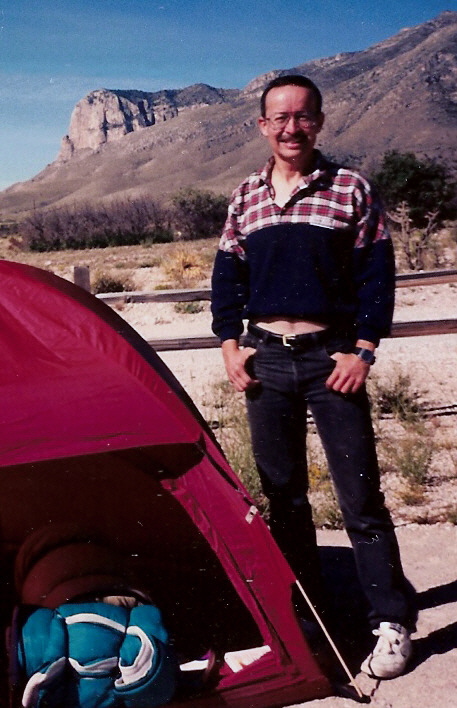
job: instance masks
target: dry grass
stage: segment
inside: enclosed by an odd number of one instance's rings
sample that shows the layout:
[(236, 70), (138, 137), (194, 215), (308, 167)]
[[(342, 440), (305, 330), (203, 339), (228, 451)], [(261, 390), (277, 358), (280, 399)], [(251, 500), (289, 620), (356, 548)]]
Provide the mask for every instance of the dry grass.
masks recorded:
[(90, 268), (92, 278), (108, 277), (122, 281), (130, 281), (134, 289), (152, 291), (157, 285), (169, 288), (192, 287), (208, 282), (211, 267), (218, 242), (217, 238), (195, 241), (185, 246), (181, 243), (122, 246), (98, 249), (75, 250), (35, 253), (22, 250), (15, 239), (5, 237), (0, 239), (0, 258), (11, 260), (49, 270), (61, 277), (73, 281), (74, 266), (86, 266)]

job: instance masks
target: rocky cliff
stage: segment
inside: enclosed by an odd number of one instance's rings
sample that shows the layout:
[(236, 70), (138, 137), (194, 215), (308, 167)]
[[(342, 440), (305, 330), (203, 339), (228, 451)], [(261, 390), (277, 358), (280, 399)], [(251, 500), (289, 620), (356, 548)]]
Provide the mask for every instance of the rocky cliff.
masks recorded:
[(70, 122), (69, 133), (63, 137), (58, 160), (65, 161), (72, 157), (75, 151), (87, 149), (94, 151), (108, 142), (115, 141), (130, 133), (176, 117), (180, 110), (221, 103), (229, 100), (240, 92), (233, 90), (217, 89), (204, 84), (197, 84), (180, 90), (166, 90), (153, 93), (135, 90), (117, 90), (101, 89), (93, 91), (77, 103), (73, 111)]
[(92, 92), (76, 106), (59, 158), (31, 180), (11, 187), (0, 194), (0, 209), (7, 215), (21, 214), (34, 207), (150, 195), (164, 200), (186, 185), (228, 193), (249, 172), (261, 166), (268, 153), (268, 146), (257, 131), (258, 97), (267, 80), (279, 74), (297, 72), (310, 76), (323, 90), (326, 120), (318, 145), (325, 152), (368, 173), (376, 168), (386, 150), (410, 151), (442, 162), (457, 172), (457, 12), (445, 12), (421, 25), (403, 30), (398, 34), (363, 51), (336, 55), (287, 69), (279, 69), (255, 78), (242, 91), (217, 89), (200, 84), (180, 90), (149, 93), (138, 91), (101, 90)]

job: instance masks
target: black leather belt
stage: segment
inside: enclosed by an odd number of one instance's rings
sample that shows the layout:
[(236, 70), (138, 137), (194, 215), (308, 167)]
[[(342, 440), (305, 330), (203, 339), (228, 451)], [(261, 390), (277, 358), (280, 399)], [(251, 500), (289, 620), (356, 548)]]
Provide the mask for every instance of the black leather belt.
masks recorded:
[(307, 348), (315, 346), (329, 339), (329, 330), (327, 329), (310, 333), (293, 335), (285, 334), (282, 335), (271, 332), (259, 327), (255, 324), (249, 323), (247, 328), (250, 333), (259, 339), (264, 343), (272, 343), (281, 344), (286, 347), (296, 347)]

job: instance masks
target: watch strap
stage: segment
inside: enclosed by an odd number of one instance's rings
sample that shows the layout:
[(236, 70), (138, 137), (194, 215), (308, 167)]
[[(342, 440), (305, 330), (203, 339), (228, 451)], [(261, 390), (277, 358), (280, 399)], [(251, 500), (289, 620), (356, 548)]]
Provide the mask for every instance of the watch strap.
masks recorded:
[(354, 353), (367, 364), (372, 365), (375, 363), (376, 359), (374, 352), (369, 349), (360, 347), (354, 347)]

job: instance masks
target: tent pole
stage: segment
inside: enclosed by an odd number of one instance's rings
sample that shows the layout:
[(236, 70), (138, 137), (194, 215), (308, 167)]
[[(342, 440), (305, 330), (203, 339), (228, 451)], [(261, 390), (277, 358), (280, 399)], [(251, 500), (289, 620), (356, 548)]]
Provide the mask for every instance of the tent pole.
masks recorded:
[(335, 644), (319, 615), (311, 602), (299, 580), (296, 580), (296, 584), (300, 592), (308, 605), (336, 656), (347, 676), (351, 685), (352, 685), (360, 699), (365, 699), (365, 696), (361, 690), (347, 665)]

